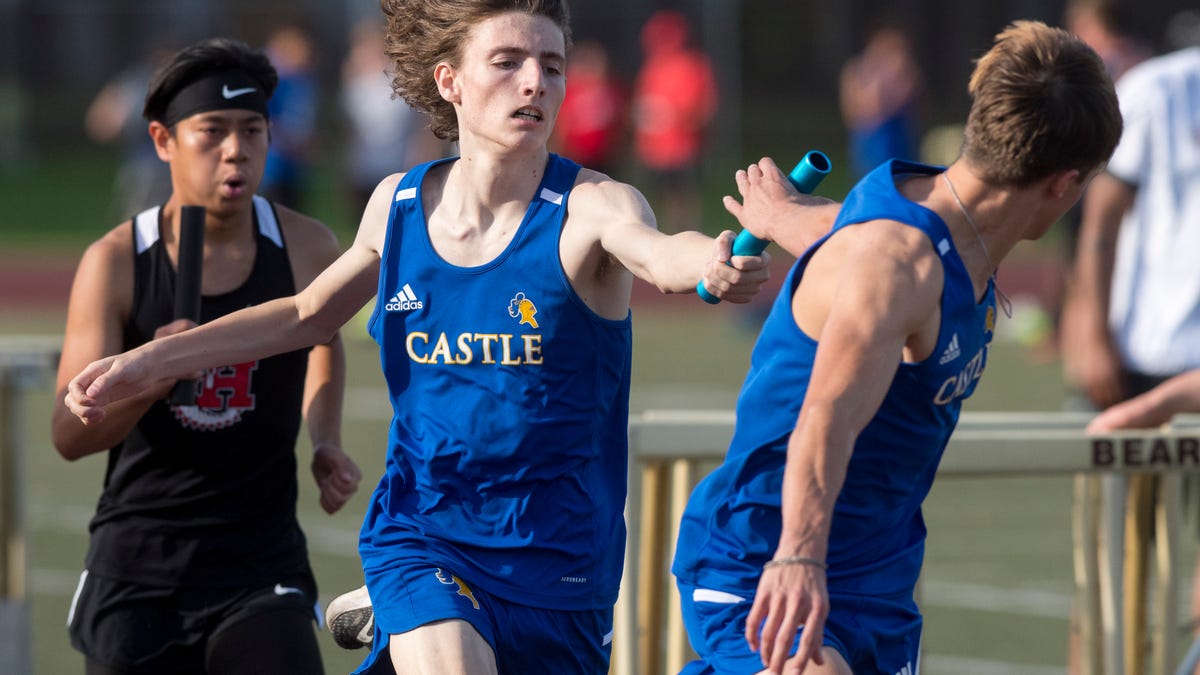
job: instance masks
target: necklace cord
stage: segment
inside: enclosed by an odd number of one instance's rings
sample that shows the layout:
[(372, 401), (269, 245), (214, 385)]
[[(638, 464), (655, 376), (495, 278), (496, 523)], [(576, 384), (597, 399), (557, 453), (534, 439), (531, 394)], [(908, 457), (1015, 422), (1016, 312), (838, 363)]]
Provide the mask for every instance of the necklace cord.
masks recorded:
[(1012, 318), (1012, 302), (1000, 288), (996, 277), (997, 266), (993, 264), (990, 254), (979, 228), (961, 200), (948, 176), (948, 172), (941, 172), (941, 176), (946, 184), (954, 201), (967, 222), (981, 247), (990, 271), (990, 278), (996, 291), (1002, 310), (1008, 319)]

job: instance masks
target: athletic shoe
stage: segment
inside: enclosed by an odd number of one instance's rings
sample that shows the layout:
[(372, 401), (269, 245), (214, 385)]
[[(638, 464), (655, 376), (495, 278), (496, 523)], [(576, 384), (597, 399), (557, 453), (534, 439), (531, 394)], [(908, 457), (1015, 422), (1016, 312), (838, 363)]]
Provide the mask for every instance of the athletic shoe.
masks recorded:
[(355, 649), (372, 646), (373, 641), (374, 621), (373, 610), (367, 589), (365, 585), (357, 589), (339, 596), (330, 603), (326, 610), (326, 623), (337, 645), (345, 649)]

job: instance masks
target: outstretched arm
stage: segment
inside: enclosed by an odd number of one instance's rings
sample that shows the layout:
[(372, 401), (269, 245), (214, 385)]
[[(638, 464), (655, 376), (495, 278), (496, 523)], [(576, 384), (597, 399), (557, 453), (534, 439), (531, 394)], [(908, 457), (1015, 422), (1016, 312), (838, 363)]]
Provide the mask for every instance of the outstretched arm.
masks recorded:
[(734, 175), (742, 202), (728, 195), (723, 198), (724, 207), (750, 232), (761, 239), (773, 241), (794, 257), (798, 257), (816, 240), (831, 229), (842, 205), (829, 199), (803, 194), (796, 189), (772, 159), (765, 158)]
[[(733, 232), (724, 232), (715, 239), (697, 231), (684, 231), (670, 236), (657, 231), (655, 217), (642, 194), (631, 187), (585, 169), (572, 194), (569, 226), (564, 233), (564, 264), (570, 271), (572, 254), (590, 250), (597, 244), (604, 254), (613, 258), (634, 275), (666, 293), (694, 293), (697, 283), (703, 279), (707, 289), (721, 299), (736, 303), (747, 303), (768, 278), (769, 255), (731, 257)], [(578, 269), (588, 269), (588, 265), (579, 265)], [(585, 287), (589, 280), (581, 279)]]
[[(128, 226), (115, 229), (89, 247), (82, 257), (76, 271), (67, 312), (67, 322), (57, 376), (57, 392), (51, 427), (53, 443), (62, 457), (73, 460), (111, 448), (125, 438), (153, 403), (168, 394), (176, 378), (151, 380), (141, 394), (111, 406), (106, 424), (87, 429), (69, 409), (64, 399), (69, 380), (89, 363), (121, 351), (124, 325), (130, 312), (133, 286), (131, 236)], [(156, 338), (182, 331), (193, 324), (189, 322), (177, 321), (160, 328)]]
[(1200, 412), (1200, 368), (1173, 377), (1147, 392), (1108, 408), (1089, 423), (1087, 431), (1093, 433), (1103, 432), (1125, 428), (1152, 428), (1168, 422), (1175, 414), (1187, 412)]
[(152, 342), (134, 350), (94, 362), (69, 382), (65, 399), (68, 409), (87, 425), (105, 420), (108, 406), (131, 397), (143, 395), (162, 378), (176, 378), (221, 364), (244, 362), (331, 341), (338, 329), (374, 295), (391, 196), (399, 176), (393, 176), (381, 183), (370, 200), (354, 244), (299, 294), (240, 310), (193, 330)]
[(192, 330), (148, 343), (134, 350), (93, 362), (69, 383), (65, 400), (68, 408), (86, 424), (101, 422), (108, 416), (107, 407), (122, 400), (145, 395), (164, 378), (177, 378), (226, 363), (239, 363), (328, 342), (339, 327), (353, 315), (372, 295), (379, 262), (371, 253), (352, 248), (306, 289), (297, 295), (240, 310)]

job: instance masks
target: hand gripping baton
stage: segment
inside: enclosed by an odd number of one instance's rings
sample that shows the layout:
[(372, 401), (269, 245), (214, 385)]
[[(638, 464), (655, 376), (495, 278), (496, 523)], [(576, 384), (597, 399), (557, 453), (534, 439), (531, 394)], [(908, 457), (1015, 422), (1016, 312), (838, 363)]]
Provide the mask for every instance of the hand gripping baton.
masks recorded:
[[(788, 179), (799, 192), (807, 194), (812, 192), (831, 170), (831, 161), (823, 152), (813, 150), (807, 153), (788, 175)], [(732, 256), (758, 256), (770, 242), (764, 239), (759, 239), (745, 229), (737, 235), (732, 246)], [(710, 304), (718, 304), (721, 300), (707, 291), (702, 281), (697, 284), (697, 292), (700, 298)]]
[[(187, 318), (198, 324), (202, 318), (200, 313), (205, 221), (206, 210), (204, 206), (181, 206), (180, 221), (180, 229), (174, 303), (174, 319)], [(196, 393), (196, 382), (192, 380), (181, 380), (176, 383), (169, 396), (169, 404), (179, 406), (195, 405)]]

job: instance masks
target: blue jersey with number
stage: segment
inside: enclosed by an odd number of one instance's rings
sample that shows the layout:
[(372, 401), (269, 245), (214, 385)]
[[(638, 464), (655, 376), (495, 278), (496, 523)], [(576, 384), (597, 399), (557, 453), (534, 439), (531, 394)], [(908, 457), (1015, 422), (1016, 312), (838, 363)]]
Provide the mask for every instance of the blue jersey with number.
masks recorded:
[[(995, 322), (994, 288), (990, 282), (983, 301), (976, 303), (972, 283), (940, 216), (900, 195), (895, 181), (906, 176), (935, 174), (942, 169), (892, 160), (865, 177), (848, 196), (832, 231), (883, 218), (908, 224), (925, 232), (942, 260), (945, 280), (941, 302), (941, 322), (937, 344), (930, 356), (918, 363), (901, 363), (878, 412), (858, 437), (833, 514), (828, 554), (828, 585), (841, 592), (868, 594), (901, 592), (914, 586), (922, 563), (925, 533), (920, 506), (931, 485), (940, 457), (958, 418), (962, 400), (971, 394), (983, 369)], [(796, 326), (790, 303), (812, 252), (824, 242), (823, 238), (795, 263), (771, 311), (753, 351), (750, 369), (738, 400), (735, 433), (723, 465), (702, 481), (691, 497), (682, 523), (672, 572), (691, 586), (754, 593), (763, 564), (773, 556), (781, 534), (781, 492), (787, 446), (808, 386), (818, 344)]]
[(372, 497), (359, 541), (364, 566), (380, 566), (405, 555), (432, 561), (494, 595), (526, 605), (554, 609), (603, 609), (615, 602), (622, 569), (625, 537), (623, 514), (627, 475), (627, 430), (631, 343), (631, 319), (612, 321), (595, 314), (573, 290), (560, 262), (559, 245), (569, 195), (580, 166), (551, 154), (542, 181), (509, 245), (495, 259), (476, 267), (458, 267), (438, 256), (429, 237), (422, 202), (422, 180), (432, 164), (419, 166), (405, 176), (396, 189), (381, 266), (378, 295), (368, 328), (378, 344), (393, 411), (385, 473)]

